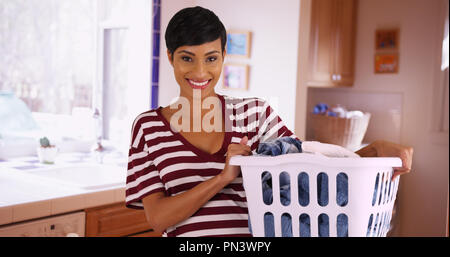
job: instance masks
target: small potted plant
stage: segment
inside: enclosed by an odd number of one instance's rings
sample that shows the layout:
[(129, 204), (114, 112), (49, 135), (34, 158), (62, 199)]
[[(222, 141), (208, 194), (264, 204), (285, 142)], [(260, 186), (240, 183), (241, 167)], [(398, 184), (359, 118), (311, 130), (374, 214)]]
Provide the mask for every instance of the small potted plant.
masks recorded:
[(40, 138), (40, 147), (38, 147), (37, 151), (39, 159), (41, 163), (49, 164), (53, 164), (58, 150), (56, 146), (55, 145), (51, 145), (49, 139), (46, 137), (42, 137), (44, 138)]

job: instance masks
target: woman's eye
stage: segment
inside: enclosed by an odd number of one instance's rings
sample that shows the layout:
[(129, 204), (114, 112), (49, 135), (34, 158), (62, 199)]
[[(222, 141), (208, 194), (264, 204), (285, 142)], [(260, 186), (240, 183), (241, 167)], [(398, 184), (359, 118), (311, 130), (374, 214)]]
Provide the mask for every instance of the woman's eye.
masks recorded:
[(192, 61), (192, 58), (187, 56), (182, 56), (181, 58), (183, 61), (190, 62)]
[(207, 58), (207, 62), (213, 62), (217, 60), (217, 57), (213, 56), (215, 57), (209, 57)]

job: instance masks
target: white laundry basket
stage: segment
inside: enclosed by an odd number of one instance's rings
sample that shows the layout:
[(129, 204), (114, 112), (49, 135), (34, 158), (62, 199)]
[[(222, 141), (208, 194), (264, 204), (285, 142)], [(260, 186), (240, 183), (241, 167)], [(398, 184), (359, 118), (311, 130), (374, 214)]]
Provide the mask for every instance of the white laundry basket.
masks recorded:
[[(295, 238), (300, 236), (300, 215), (308, 215), (310, 223), (309, 235), (313, 237), (319, 236), (319, 215), (325, 215), (328, 219), (328, 236), (337, 237), (337, 220), (339, 216), (345, 215), (347, 226), (346, 235), (351, 237), (386, 236), (389, 227), (399, 182), (398, 177), (392, 182), (393, 167), (401, 167), (402, 163), (400, 158), (371, 157), (359, 158), (333, 158), (305, 153), (293, 153), (276, 156), (233, 156), (230, 161), (230, 165), (240, 165), (247, 199), (252, 232), (254, 236), (261, 237), (265, 236), (264, 221), (264, 214), (273, 214), (274, 230), (276, 238), (282, 236), (281, 220), (282, 215), (288, 214), (292, 223), (292, 234)], [(286, 206), (281, 203), (279, 180), (281, 172), (286, 172), (290, 179), (290, 203)], [(328, 181), (328, 203), (323, 206), (318, 203), (317, 182), (318, 175), (323, 177), (325, 173)], [(347, 203), (343, 206), (339, 206), (336, 199), (337, 191), (337, 176), (347, 176)], [(272, 180), (273, 199), (271, 203), (267, 204), (263, 202), (262, 176), (263, 172), (269, 172)], [(299, 203), (298, 186), (298, 180), (300, 173), (303, 178), (307, 177), (309, 186), (309, 202), (304, 206)]]

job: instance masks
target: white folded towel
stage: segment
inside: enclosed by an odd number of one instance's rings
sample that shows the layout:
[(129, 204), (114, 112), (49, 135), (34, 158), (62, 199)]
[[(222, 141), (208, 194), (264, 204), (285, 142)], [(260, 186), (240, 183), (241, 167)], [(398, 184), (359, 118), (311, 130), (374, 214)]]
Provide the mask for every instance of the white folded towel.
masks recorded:
[(307, 153), (311, 153), (323, 155), (329, 157), (351, 157), (356, 158), (360, 157), (359, 155), (343, 147), (337, 145), (324, 143), (321, 143), (317, 141), (303, 141), (302, 144), (302, 152)]

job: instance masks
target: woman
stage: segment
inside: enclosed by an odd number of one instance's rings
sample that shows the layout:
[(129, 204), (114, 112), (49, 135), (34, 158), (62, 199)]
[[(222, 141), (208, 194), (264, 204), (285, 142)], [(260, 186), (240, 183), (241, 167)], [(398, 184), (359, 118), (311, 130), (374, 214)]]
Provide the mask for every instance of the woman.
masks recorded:
[[(217, 16), (209, 10), (199, 7), (182, 9), (170, 20), (165, 34), (168, 59), (173, 67), (176, 80), (180, 88), (180, 95), (176, 103), (142, 113), (135, 120), (132, 130), (132, 139), (129, 151), (129, 157), (126, 196), (126, 207), (144, 209), (147, 219), (154, 230), (169, 236), (249, 236), (247, 205), (239, 167), (229, 165), (230, 157), (237, 155), (250, 155), (256, 150), (259, 143), (271, 139), (282, 137), (298, 138), (292, 133), (264, 100), (256, 98), (239, 99), (216, 94), (214, 88), (219, 80), (225, 56), (226, 30)], [(410, 171), (412, 149), (383, 141), (377, 141), (357, 152), (360, 156), (399, 156), (403, 159), (404, 167), (396, 172), (395, 176)]]

